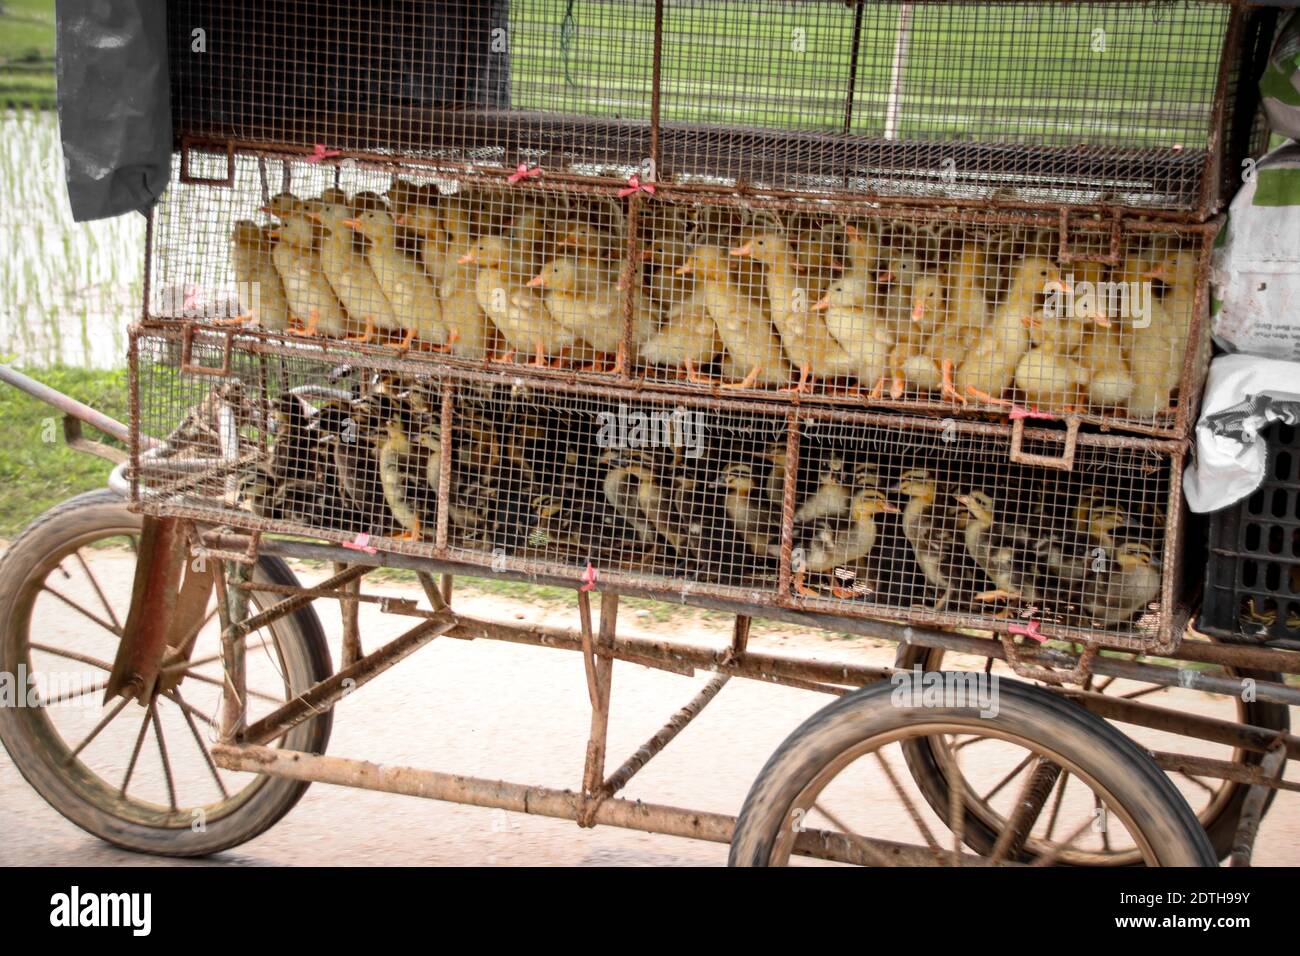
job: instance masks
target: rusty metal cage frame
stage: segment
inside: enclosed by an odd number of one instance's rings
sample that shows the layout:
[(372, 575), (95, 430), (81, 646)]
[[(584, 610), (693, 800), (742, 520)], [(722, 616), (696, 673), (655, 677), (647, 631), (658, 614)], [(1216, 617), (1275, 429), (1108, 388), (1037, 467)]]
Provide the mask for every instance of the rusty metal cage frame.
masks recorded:
[[(1025, 423), (994, 424), (902, 416), (895, 413), (814, 408), (784, 409), (776, 405), (702, 396), (636, 395), (619, 386), (539, 380), (529, 383), (507, 371), (432, 367), (420, 361), (402, 361), (330, 340), (305, 345), (295, 337), (219, 326), (151, 321), (134, 327), (131, 334), (132, 432), (142, 437), (140, 341), (169, 345), (170, 360), (194, 381), (219, 383), (231, 377), (231, 354), (260, 361), (278, 359), (417, 377), (439, 398), (436, 419), (443, 455), (437, 491), (440, 502), (452, 500), (451, 471), (458, 400), (472, 389), (485, 386), (526, 387), (528, 396), (578, 397), (740, 414), (784, 428), (787, 471), (782, 485), (779, 558), (772, 586), (726, 584), (609, 568), (598, 568), (601, 579), (613, 588), (634, 587), (668, 600), (688, 604), (699, 598), (745, 603), (757, 608), (782, 608), (850, 618), (882, 618), (931, 627), (986, 629), (1010, 635), (1029, 622), (1023, 619), (999, 619), (991, 613), (945, 611), (809, 596), (792, 591), (792, 553), (800, 452), (805, 431), (817, 424), (876, 429), (901, 441), (911, 433), (975, 438), (1007, 444), (1009, 461), (1040, 468), (1045, 473), (1072, 467), (1077, 448), (1097, 454), (1128, 452), (1148, 456), (1168, 468), (1158, 552), (1167, 556), (1159, 594), (1159, 620), (1154, 628), (1129, 632), (1042, 621), (1042, 636), (1138, 651), (1167, 652), (1177, 647), (1187, 615), (1183, 603), (1182, 561), (1177, 560), (1183, 530), (1181, 476), (1186, 447), (1184, 442), (1025, 427)], [(209, 500), (187, 503), (166, 497), (201, 485), (215, 474), (231, 475), (257, 458), (257, 452), (192, 473), (170, 470), (165, 457), (153, 464), (138, 441), (132, 447), (133, 501), (144, 513), (222, 525), (248, 532), (286, 534), (349, 545), (357, 533), (258, 515)], [(438, 507), (434, 541), (400, 541), (393, 538), (366, 538), (384, 551), (485, 570), (571, 578), (578, 584), (581, 568), (548, 557), (524, 558), (495, 550), (460, 548), (450, 541), (448, 508)], [(208, 365), (194, 359), (196, 341), (207, 354), (221, 356), (219, 364)], [(1049, 450), (1034, 456), (1022, 449), (1022, 443), (1035, 443)], [(146, 481), (150, 475), (167, 479), (151, 488)]]
[[(333, 167), (335, 182), (345, 165), (366, 174), (428, 178), (518, 202), (557, 197), (603, 203), (621, 216), (622, 269), (620, 281), (624, 327), (621, 348), (628, 355), (632, 347), (634, 299), (641, 294), (641, 260), (650, 237), (642, 223), (657, 212), (714, 209), (736, 218), (815, 215), (825, 220), (855, 220), (885, 227), (1025, 230), (1055, 236), (1053, 256), (1066, 269), (1077, 263), (1108, 269), (1120, 266), (1123, 247), (1135, 241), (1179, 243), (1196, 251), (1195, 290), (1188, 317), (1189, 331), (1178, 374), (1177, 401), (1167, 414), (1140, 417), (1118, 409), (1110, 411), (1091, 403), (1072, 412), (976, 401), (961, 405), (935, 393), (923, 394), (910, 388), (902, 397), (842, 395), (829, 388), (787, 395), (771, 387), (726, 388), (726, 393), (787, 406), (823, 405), (847, 408), (868, 407), (934, 416), (1009, 421), (1021, 416), (1125, 432), (1165, 439), (1189, 436), (1198, 412), (1200, 390), (1208, 363), (1208, 281), (1213, 243), (1223, 223), (1222, 216), (1203, 223), (1166, 220), (1116, 208), (1093, 212), (1068, 207), (1003, 209), (853, 200), (839, 202), (809, 195), (706, 193), (665, 185), (653, 194), (627, 188), (623, 183), (585, 179), (519, 179), (511, 172), (466, 171), (412, 160), (344, 155), (322, 162), (321, 168)], [(666, 378), (648, 367), (630, 364), (615, 376), (591, 370), (537, 368), (518, 364), (512, 368), (525, 377), (550, 378), (568, 382), (601, 381), (641, 391), (661, 391), (674, 394), (724, 393), (723, 389)], [(279, 162), (285, 183), (302, 158), (279, 150), (239, 150), (228, 153), (198, 152), (229, 166), (227, 179), (180, 178), (180, 183), (215, 189), (233, 188), (237, 158), (256, 159), (264, 201), (271, 191), (269, 164)], [(155, 242), (159, 228), (170, 234), (185, 225), (160, 227), (154, 211), (148, 235), (144, 318), (158, 318), (150, 291), (156, 266), (169, 264)], [(420, 361), (463, 368), (485, 367), (483, 362), (421, 352)], [(218, 214), (232, 219), (218, 198)], [(392, 350), (378, 345), (374, 354), (392, 354)]]
[[(1238, 83), (1239, 76), (1256, 77), (1277, 11), (1252, 7), (1247, 0), (1204, 0), (1201, 7), (1227, 10), (1205, 125), (1205, 151), (1194, 161), (1179, 142), (1164, 147), (1165, 162), (1196, 164), (1195, 189), (1168, 201), (1114, 198), (1107, 186), (1086, 197), (1009, 199), (993, 185), (1020, 174), (1028, 182), (1035, 178), (1036, 167), (1022, 159), (1034, 138), (1009, 149), (1008, 156), (1021, 152), (1020, 165), (1003, 158), (1008, 170), (990, 178), (971, 198), (925, 195), (926, 174), (909, 186), (907, 175), (938, 168), (964, 148), (979, 164), (1003, 151), (995, 136), (988, 141), (893, 139), (889, 133), (878, 141), (844, 132), (838, 135), (750, 126), (755, 154), (803, 156), (821, 149), (837, 156), (835, 164), (810, 167), (843, 183), (794, 188), (778, 176), (765, 179), (760, 167), (735, 169), (723, 183), (702, 182), (696, 173), (717, 173), (717, 155), (707, 146), (690, 146), (692, 132), (704, 142), (719, 133), (706, 125), (664, 120), (665, 0), (655, 0), (646, 10), (622, 10), (625, 20), (651, 19), (647, 49), (623, 57), (643, 86), (642, 121), (570, 115), (544, 108), (531, 112), (502, 107), (473, 109), (473, 99), (451, 105), (395, 108), (387, 122), (377, 124), (371, 115), (309, 117), (278, 125), (275, 117), (244, 115), (237, 97), (210, 116), (198, 107), (234, 75), (268, 65), (239, 49), (230, 61), (180, 63), (173, 71), (176, 145), (185, 157), (192, 148), (286, 151), (317, 158), (327, 146), (329, 155), (384, 161), (392, 151), (409, 155), (441, 155), (439, 162), (468, 174), (495, 167), (505, 173), (532, 166), (554, 180), (601, 181), (601, 160), (583, 163), (586, 143), (616, 143), (624, 154), (604, 163), (606, 182), (620, 182), (634, 171), (645, 181), (693, 193), (767, 191), (773, 195), (814, 196), (831, 200), (903, 201), (911, 204), (1050, 207), (1072, 205), (1085, 209), (1128, 208), (1158, 217), (1204, 221), (1225, 205), (1239, 180), (1237, 162), (1259, 150), (1262, 132), (1255, 120), (1258, 98), (1253, 82)], [(864, 3), (854, 3), (849, 75), (842, 77), (848, 116), (853, 117), (861, 50)], [(1174, 10), (1186, 4), (1145, 0), (1098, 0), (1097, 10), (1131, 8), (1134, 19), (1147, 14), (1159, 24), (1162, 9)], [(862, 167), (903, 177), (878, 189), (842, 174), (854, 151), (861, 153)], [(460, 95), (470, 96), (468, 74), (487, 71), (488, 58), (476, 59), (467, 46), (459, 52)], [(189, 22), (201, 14), (202, 7), (177, 18), (172, 39), (179, 60), (190, 44)], [(472, 30), (497, 23), (490, 19), (450, 25), (452, 41), (465, 43)], [(921, 7), (969, 9), (969, 0), (922, 0)], [(1043, 2), (1036, 7), (1047, 14), (1086, 4)], [(1089, 146), (1064, 150), (1071, 161), (1088, 163)], [(266, 78), (268, 95), (288, 95)], [(267, 23), (276, 28), (275, 13), (266, 13)], [(589, 168), (575, 174), (569, 162)], [(567, 162), (563, 157), (565, 148), (575, 153)], [(901, 5), (892, 2), (881, 16)]]

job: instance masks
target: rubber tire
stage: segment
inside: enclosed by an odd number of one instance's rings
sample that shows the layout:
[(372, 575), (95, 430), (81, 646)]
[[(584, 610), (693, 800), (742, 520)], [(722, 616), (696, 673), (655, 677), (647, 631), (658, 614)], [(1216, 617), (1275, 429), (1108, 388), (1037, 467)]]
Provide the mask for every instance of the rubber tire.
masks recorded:
[(783, 742), (758, 775), (740, 813), (731, 844), (730, 866), (766, 866), (795, 799), (826, 765), (849, 748), (911, 724), (936, 720), (999, 727), (1042, 745), (1087, 771), (1133, 819), (1138, 828), (1148, 836), (1160, 866), (1217, 866), (1217, 859), (1203, 828), (1180, 793), (1144, 751), (1115, 728), (1068, 701), (1019, 681), (999, 680), (998, 716), (981, 719), (971, 708), (895, 706), (892, 682), (879, 682), (837, 700), (810, 717)]
[[(915, 738), (903, 745), (903, 750), (911, 775), (931, 807), (938, 813), (946, 814), (948, 803), (947, 782), (929, 741)], [(1204, 827), (1219, 860), (1226, 859), (1231, 853), (1243, 804), (1250, 789), (1248, 785), (1229, 783), (1233, 790), (1230, 798)], [(1284, 705), (1260, 701), (1244, 702), (1247, 724), (1285, 732), (1290, 730), (1289, 709)], [(980, 853), (992, 846), (997, 834), (973, 812), (967, 811), (964, 827), (965, 837), (969, 845)], [(927, 670), (934, 669), (928, 663), (930, 648), (911, 646), (895, 666), (908, 671), (917, 663)], [(1282, 682), (1281, 674), (1243, 669), (1238, 672), (1239, 677)], [(1247, 766), (1258, 765), (1265, 755), (1247, 751), (1244, 762)], [(1265, 814), (1278, 792), (1270, 788), (1264, 807)]]
[[(260, 835), (290, 811), (306, 791), (309, 782), (263, 777), (239, 792), (248, 796), (228, 812), (207, 818), (204, 831), (196, 832), (189, 826), (154, 826), (126, 819), (78, 791), (68, 779), (73, 770), (60, 766), (42, 744), (33, 720), (45, 720), (41, 711), (0, 707), (0, 740), (23, 776), (52, 807), (70, 821), (98, 838), (129, 850), (176, 857), (204, 856), (234, 847)], [(40, 515), (12, 543), (0, 562), (0, 670), (15, 672), (16, 632), (31, 606), (30, 580), (42, 580), (53, 566), (50, 558), (71, 542), (98, 532), (142, 527), (142, 517), (127, 511), (125, 499), (105, 488), (76, 496)], [(323, 628), (309, 605), (280, 620), (275, 627), (294, 694), (333, 673)], [(323, 754), (330, 735), (333, 713), (328, 711), (293, 728), (280, 746)], [(262, 556), (254, 571), (256, 581), (295, 586), (298, 579), (282, 560)]]

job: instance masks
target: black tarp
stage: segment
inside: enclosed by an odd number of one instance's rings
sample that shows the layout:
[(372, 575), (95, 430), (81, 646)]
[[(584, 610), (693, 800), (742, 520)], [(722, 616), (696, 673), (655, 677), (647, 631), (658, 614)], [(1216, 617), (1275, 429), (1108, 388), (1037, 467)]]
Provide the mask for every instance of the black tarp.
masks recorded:
[[(74, 219), (81, 222), (150, 208), (169, 182), (172, 151), (179, 136), (195, 132), (220, 139), (250, 138), (298, 147), (324, 141), (336, 146), (370, 146), (386, 132), (380, 117), (395, 109), (509, 105), (509, 56), (485, 56), (493, 30), (508, 23), (509, 0), (362, 0), (349, 4), (287, 0), (57, 0), (58, 104), (69, 197)], [(370, 137), (352, 143), (335, 120), (340, 115), (377, 117)], [(194, 42), (195, 30), (202, 30), (202, 50)]]
[(165, 5), (157, 0), (58, 0), (56, 7), (57, 101), (69, 199), (74, 221), (101, 219), (132, 211), (146, 211), (161, 195), (169, 182), (172, 138)]

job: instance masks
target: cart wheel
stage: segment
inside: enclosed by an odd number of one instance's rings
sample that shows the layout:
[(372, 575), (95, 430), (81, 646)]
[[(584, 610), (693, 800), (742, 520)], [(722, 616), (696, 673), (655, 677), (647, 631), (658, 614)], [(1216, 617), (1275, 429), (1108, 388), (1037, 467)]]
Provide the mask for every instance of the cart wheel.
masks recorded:
[[(1219, 860), (1230, 855), (1244, 801), (1250, 789), (1247, 785), (1219, 779), (1198, 777), (1181, 771), (1174, 775), (1174, 782), (1198, 816)], [(931, 807), (938, 809), (949, 807), (948, 780), (953, 749), (967, 751), (972, 756), (988, 745), (982, 735), (943, 736), (910, 740), (903, 749), (910, 773)], [(963, 830), (968, 845), (978, 852), (991, 847), (1004, 821), (985, 798), (991, 788), (980, 789), (966, 779), (963, 786), (968, 810)], [(1139, 864), (1142, 858), (1133, 846), (1119, 846), (1109, 836), (1092, 850), (1074, 848), (1060, 855), (1061, 864), (1093, 866), (1122, 866)], [(1285, 732), (1291, 728), (1287, 706), (1259, 701), (1247, 702), (1236, 698), (1237, 722)], [(917, 665), (926, 671), (941, 669), (945, 650), (911, 645), (899, 658), (898, 667), (909, 670)], [(1112, 679), (1090, 677), (1083, 689), (1104, 693), (1132, 693), (1134, 688), (1116, 685)], [(1221, 757), (1247, 766), (1259, 764), (1263, 754), (1224, 747)], [(1230, 675), (1281, 682), (1280, 674), (1229, 668)], [(1025, 845), (1025, 859), (1030, 859), (1046, 847), (1033, 839)], [(1057, 785), (1061, 793), (1079, 785), (1068, 779)], [(1144, 694), (1166, 692), (1169, 688), (1136, 689)], [(1270, 805), (1277, 792), (1271, 789), (1266, 797), (1265, 810)], [(1014, 786), (1014, 779), (1003, 782), (1000, 776), (994, 785)]]
[[(0, 740), (27, 781), (62, 815), (103, 840), (133, 850), (173, 856), (200, 856), (233, 847), (262, 833), (290, 810), (306, 790), (307, 783), (219, 770), (209, 754), (222, 687), (218, 626), (213, 597), (189, 659), (175, 666), (183, 674), (175, 686), (158, 694), (148, 707), (120, 698), (100, 703), (131, 599), (135, 551), (143, 522), (118, 495), (103, 489), (74, 497), (42, 515), (11, 544), (0, 565), (0, 672), (31, 677), (19, 682), (20, 706), (0, 706)], [(332, 673), (329, 653), (318, 618), (308, 606), (247, 637), (246, 644), (250, 719), (257, 718)], [(328, 711), (292, 729), (277, 743), (295, 749), (324, 752), (332, 720)], [(283, 561), (262, 557), (253, 573), (256, 581), (280, 584), (298, 583)]]
[[(1116, 729), (1068, 701), (1018, 681), (999, 680), (994, 705), (982, 715), (979, 707), (924, 706), (895, 698), (895, 685), (883, 681), (841, 698), (812, 716), (782, 744), (760, 773), (745, 802), (731, 844), (731, 865), (787, 865), (802, 832), (802, 849), (817, 855), (819, 846), (845, 846), (876, 866), (906, 863), (975, 865), (1017, 861), (1025, 839), (1043, 835), (1059, 822), (1050, 799), (1058, 779), (1067, 773), (1080, 784), (1069, 811), (1085, 810), (1081, 819), (1033, 861), (1041, 866), (1058, 862), (1060, 855), (1107, 832), (1127, 838), (1149, 866), (1215, 866), (1216, 859), (1203, 829), (1177, 789), (1144, 752)], [(1029, 772), (1021, 786), (1007, 793), (1000, 807), (1011, 821), (999, 834), (994, 846), (976, 856), (962, 852), (962, 812), (954, 800), (953, 813), (934, 814), (911, 787), (895, 745), (940, 734), (976, 734), (1000, 741), (998, 746), (1019, 754)], [(891, 848), (909, 822), (924, 842), (903, 852)]]

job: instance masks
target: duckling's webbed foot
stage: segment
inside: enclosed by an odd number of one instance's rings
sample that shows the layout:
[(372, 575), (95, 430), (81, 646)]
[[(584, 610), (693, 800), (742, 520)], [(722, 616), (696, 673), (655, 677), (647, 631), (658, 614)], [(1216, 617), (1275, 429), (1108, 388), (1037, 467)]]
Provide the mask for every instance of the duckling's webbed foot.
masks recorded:
[(741, 382), (735, 382), (723, 383), (722, 388), (745, 389), (752, 388), (757, 381), (762, 369), (762, 365), (755, 365)]

